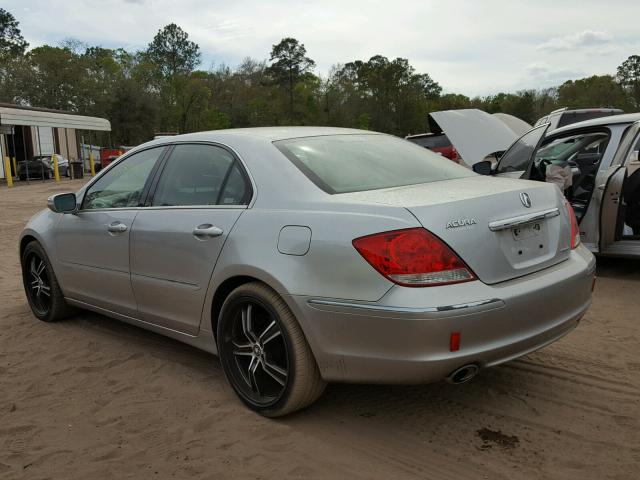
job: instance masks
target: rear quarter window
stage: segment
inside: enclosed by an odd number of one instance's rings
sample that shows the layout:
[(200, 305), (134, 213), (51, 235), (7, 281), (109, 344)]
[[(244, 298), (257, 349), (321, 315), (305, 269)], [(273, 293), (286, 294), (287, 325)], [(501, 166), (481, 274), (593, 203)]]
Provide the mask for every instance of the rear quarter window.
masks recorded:
[(387, 135), (373, 134), (335, 135), (299, 138), (274, 142), (274, 145), (312, 181), (324, 191), (331, 194), (353, 192), (386, 188), (432, 182), (474, 176), (473, 172), (444, 158), (408, 141)]

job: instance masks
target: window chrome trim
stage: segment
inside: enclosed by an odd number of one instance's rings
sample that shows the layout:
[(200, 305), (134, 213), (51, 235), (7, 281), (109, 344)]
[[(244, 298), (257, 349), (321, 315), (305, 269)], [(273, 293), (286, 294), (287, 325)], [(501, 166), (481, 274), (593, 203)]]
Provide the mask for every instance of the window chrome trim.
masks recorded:
[(528, 214), (495, 221), (489, 223), (488, 226), (491, 231), (499, 231), (525, 224), (538, 220), (542, 220), (548, 218), (552, 218), (560, 215), (559, 208), (554, 208), (538, 212), (533, 212)]
[(246, 205), (193, 205), (191, 206), (162, 206), (138, 207), (140, 206), (132, 207), (121, 207), (109, 208), (89, 209), (79, 210), (75, 213), (105, 212), (128, 211), (134, 210), (137, 211), (160, 210), (178, 210), (191, 209), (189, 210), (198, 209), (203, 210), (207, 209), (226, 210), (244, 210), (250, 208)]

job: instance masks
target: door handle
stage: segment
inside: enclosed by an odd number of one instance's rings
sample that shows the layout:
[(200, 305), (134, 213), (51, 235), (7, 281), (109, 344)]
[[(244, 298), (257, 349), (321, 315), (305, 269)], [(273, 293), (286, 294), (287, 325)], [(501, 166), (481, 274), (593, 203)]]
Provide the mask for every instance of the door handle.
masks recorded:
[(223, 230), (211, 224), (207, 223), (208, 224), (202, 224), (194, 228), (193, 235), (197, 237), (217, 237), (223, 235)]
[(111, 233), (122, 233), (126, 231), (128, 227), (124, 224), (121, 222), (117, 221), (108, 225), (107, 230)]

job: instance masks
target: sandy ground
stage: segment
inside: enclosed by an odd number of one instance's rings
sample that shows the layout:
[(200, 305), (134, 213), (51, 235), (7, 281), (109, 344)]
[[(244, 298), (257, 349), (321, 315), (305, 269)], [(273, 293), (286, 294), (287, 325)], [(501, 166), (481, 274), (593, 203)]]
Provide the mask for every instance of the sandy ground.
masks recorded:
[(640, 476), (640, 261), (599, 259), (599, 280), (593, 306), (577, 330), (554, 345), (509, 364), (485, 371), (470, 384), (454, 386), (443, 383), (416, 387), (331, 385), (317, 404), (303, 412), (277, 421), (265, 419), (244, 409), (226, 384), (217, 358), (171, 340), (92, 313), (84, 313), (56, 325), (39, 322), (30, 314), (21, 285), (17, 247), (18, 234), (30, 216), (43, 207), (47, 196), (56, 191), (75, 190), (81, 183), (66, 181), (59, 185), (51, 183), (0, 189), (0, 439), (0, 479), (44, 478), (69, 479), (127, 478), (225, 478), (476, 479), (514, 479), (547, 478), (572, 479), (634, 479)]

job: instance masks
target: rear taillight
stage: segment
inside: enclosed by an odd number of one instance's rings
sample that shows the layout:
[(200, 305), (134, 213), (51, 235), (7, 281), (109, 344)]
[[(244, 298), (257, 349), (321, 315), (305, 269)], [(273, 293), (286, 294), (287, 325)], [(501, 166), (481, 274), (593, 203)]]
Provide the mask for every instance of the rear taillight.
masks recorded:
[(460, 158), (456, 148), (454, 147), (452, 147), (451, 152), (451, 158), (449, 158), (457, 163), (459, 163)]
[(565, 205), (570, 220), (571, 230), (571, 249), (575, 249), (579, 245), (581, 240), (580, 237), (580, 233), (578, 224), (573, 208), (569, 202), (565, 200)]
[(381, 274), (395, 283), (406, 286), (415, 287), (433, 286), (465, 282), (477, 279), (472, 271), (443, 241), (423, 228), (411, 228), (380, 233), (358, 238), (353, 241), (353, 245), (364, 258), (369, 263)]

